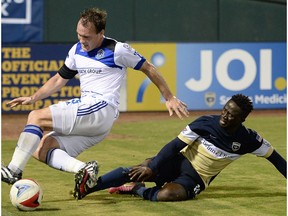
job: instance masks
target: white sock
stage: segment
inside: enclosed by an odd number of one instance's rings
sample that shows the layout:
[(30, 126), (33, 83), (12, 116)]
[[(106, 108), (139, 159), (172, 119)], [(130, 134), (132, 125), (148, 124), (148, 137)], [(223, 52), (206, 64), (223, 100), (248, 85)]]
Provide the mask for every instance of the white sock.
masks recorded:
[(60, 170), (73, 173), (76, 173), (87, 164), (83, 163), (85, 162), (80, 161), (75, 158), (71, 157), (68, 153), (60, 149), (52, 149), (47, 153), (47, 157), (46, 162), (50, 167)]
[(40, 127), (32, 125), (26, 125), (23, 132), (21, 133), (19, 138), (15, 149), (13, 154), (12, 159), (8, 166), (9, 169), (16, 173), (22, 172), (28, 161), (37, 148), (43, 135), (43, 132)]

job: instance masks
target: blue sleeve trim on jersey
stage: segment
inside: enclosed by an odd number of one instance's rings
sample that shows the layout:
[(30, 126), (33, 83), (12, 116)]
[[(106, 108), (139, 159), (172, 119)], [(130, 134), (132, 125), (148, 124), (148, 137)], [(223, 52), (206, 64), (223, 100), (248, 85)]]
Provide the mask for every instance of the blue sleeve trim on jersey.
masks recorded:
[(172, 158), (176, 155), (179, 154), (180, 150), (181, 150), (188, 145), (177, 137), (164, 146), (159, 152), (148, 165), (148, 167), (154, 172), (152, 173), (157, 173), (157, 171), (161, 165), (162, 165), (168, 160)]
[(59, 70), (58, 72), (60, 76), (64, 79), (72, 79), (78, 72), (74, 70), (69, 69), (65, 64), (64, 64)]
[(287, 177), (287, 161), (275, 150), (274, 150), (271, 155), (267, 158), (277, 169), (286, 179)]
[(134, 68), (135, 70), (139, 70), (142, 66), (143, 64), (146, 60), (143, 56), (142, 58)]

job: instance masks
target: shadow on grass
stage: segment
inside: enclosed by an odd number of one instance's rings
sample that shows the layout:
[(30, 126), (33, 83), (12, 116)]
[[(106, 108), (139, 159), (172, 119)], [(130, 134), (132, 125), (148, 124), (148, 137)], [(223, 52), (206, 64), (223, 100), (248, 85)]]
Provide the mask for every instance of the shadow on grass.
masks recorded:
[[(227, 187), (223, 186), (210, 186), (207, 190), (202, 192), (197, 198), (202, 200), (206, 199), (223, 198), (234, 198), (269, 197), (286, 197), (286, 192), (281, 191), (269, 192), (266, 191), (261, 188), (252, 187), (246, 186), (234, 186), (236, 187), (231, 186)], [(46, 203), (63, 202), (68, 202), (73, 205), (86, 205), (84, 206), (99, 204), (112, 205), (123, 202), (142, 202), (143, 200), (142, 198), (131, 195), (125, 194), (119, 195), (121, 194), (97, 193), (98, 192), (87, 195), (84, 199), (80, 200), (76, 200), (71, 197), (70, 199), (47, 200)], [(47, 211), (57, 211), (59, 209), (47, 209)], [(43, 211), (46, 211), (44, 208)]]
[[(44, 201), (47, 203), (48, 203), (67, 202), (80, 204), (82, 203), (86, 205), (89, 205), (89, 203), (94, 204), (96, 202), (99, 204), (114, 204), (127, 201), (136, 201), (137, 199), (141, 201), (142, 201), (142, 198), (131, 195), (125, 194), (108, 194), (110, 193), (104, 194), (95, 193), (87, 196), (81, 200), (76, 200), (71, 197), (72, 198), (67, 199), (63, 199)], [(91, 201), (95, 201), (95, 202), (91, 202)]]
[(39, 208), (33, 211), (36, 212), (50, 212), (57, 211), (61, 211), (61, 209), (59, 208)]
[(273, 197), (286, 196), (286, 192), (281, 191), (269, 192), (265, 191), (263, 188), (259, 188), (246, 186), (234, 186), (236, 187), (231, 186), (227, 187), (223, 186), (211, 186), (206, 190), (202, 192), (199, 196), (201, 195), (201, 199), (212, 198), (235, 198), (256, 197)]

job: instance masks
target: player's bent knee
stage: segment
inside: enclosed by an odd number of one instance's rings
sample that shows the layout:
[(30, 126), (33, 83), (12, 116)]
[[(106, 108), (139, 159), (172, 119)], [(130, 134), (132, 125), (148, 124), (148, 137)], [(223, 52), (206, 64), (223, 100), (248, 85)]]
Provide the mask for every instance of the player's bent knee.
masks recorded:
[(187, 193), (185, 189), (182, 185), (174, 183), (167, 183), (167, 184), (163, 186), (163, 187), (159, 192), (157, 196), (158, 201), (180, 201), (187, 200)]
[(45, 163), (47, 154), (50, 149), (60, 148), (60, 147), (57, 141), (52, 137), (48, 135), (45, 135), (41, 140), (41, 141), (38, 147), (35, 152), (34, 151), (33, 157), (40, 161)]
[(28, 124), (36, 125), (42, 128), (42, 130), (46, 129), (47, 130), (51, 130), (52, 125), (52, 119), (51, 114), (49, 108), (43, 108), (45, 109), (34, 110), (29, 113), (27, 123)]
[(27, 124), (35, 124), (37, 122), (38, 116), (38, 110), (33, 110), (29, 113), (28, 118)]

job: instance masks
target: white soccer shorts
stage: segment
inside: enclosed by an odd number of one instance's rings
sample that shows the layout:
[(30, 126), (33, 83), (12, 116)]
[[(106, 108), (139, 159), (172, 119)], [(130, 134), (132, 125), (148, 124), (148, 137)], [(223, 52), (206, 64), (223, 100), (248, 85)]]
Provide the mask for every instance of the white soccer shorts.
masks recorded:
[(106, 102), (98, 99), (85, 97), (85, 98), (81, 100), (77, 98), (67, 101), (58, 103), (50, 106), (51, 114), (52, 112), (53, 128), (54, 132), (49, 134), (58, 141), (60, 148), (67, 152), (71, 157), (77, 157), (80, 153), (89, 148), (95, 145), (104, 139), (109, 133), (112, 127), (114, 122), (118, 117), (119, 114), (118, 109), (110, 105)]

